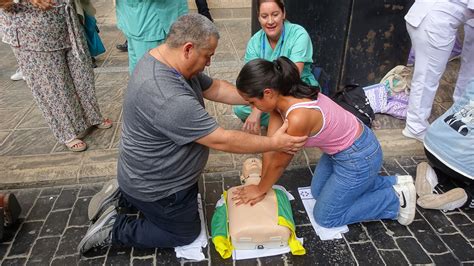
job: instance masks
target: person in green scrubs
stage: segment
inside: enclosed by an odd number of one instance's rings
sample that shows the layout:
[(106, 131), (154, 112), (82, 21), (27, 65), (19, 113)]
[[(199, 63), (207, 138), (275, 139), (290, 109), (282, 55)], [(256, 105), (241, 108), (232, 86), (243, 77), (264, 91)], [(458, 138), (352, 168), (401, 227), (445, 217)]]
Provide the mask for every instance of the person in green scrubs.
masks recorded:
[(180, 16), (188, 13), (188, 5), (187, 0), (163, 0), (159, 1), (153, 0), (121, 0), (116, 2), (117, 25), (127, 38), (128, 44), (129, 70), (131, 74), (135, 66), (139, 59), (149, 50), (156, 47), (164, 41), (173, 22)]
[[(285, 9), (283, 1), (279, 0), (257, 0), (258, 12), (258, 19), (262, 28), (252, 36), (248, 43), (244, 60), (246, 63), (256, 58), (260, 58), (272, 61), (281, 56), (287, 57), (297, 65), (302, 79), (305, 83), (315, 86), (319, 86), (311, 71), (313, 51), (313, 46), (309, 35), (305, 29), (299, 25), (291, 23), (285, 19)], [(234, 106), (233, 110), (236, 116), (240, 118), (244, 123), (242, 130), (256, 134), (260, 134), (260, 126), (268, 126), (269, 115), (253, 107), (247, 106)]]

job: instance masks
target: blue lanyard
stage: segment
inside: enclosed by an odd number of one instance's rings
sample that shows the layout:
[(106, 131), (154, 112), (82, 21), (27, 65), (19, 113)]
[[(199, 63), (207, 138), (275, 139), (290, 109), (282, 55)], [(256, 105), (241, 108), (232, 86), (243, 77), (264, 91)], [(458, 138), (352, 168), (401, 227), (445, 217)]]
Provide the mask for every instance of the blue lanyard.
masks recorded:
[[(281, 53), (284, 40), (285, 34), (285, 27), (283, 23), (282, 35), (281, 36), (281, 40), (279, 44), (277, 42), (277, 46), (276, 48), (278, 49), (277, 58), (279, 57)], [(266, 44), (265, 40), (266, 38), (266, 34), (262, 34), (262, 46), (261, 44), (262, 50), (262, 58), (265, 58), (266, 53), (265, 52), (266, 48)]]

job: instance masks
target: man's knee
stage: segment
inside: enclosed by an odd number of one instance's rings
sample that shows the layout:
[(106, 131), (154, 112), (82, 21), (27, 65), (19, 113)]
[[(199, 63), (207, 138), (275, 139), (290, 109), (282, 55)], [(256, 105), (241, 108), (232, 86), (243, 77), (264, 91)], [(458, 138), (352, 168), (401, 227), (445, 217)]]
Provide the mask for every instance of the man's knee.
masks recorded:
[(198, 237), (200, 233), (200, 230), (196, 230), (191, 234), (184, 237), (183, 236), (182, 243), (182, 244), (178, 246), (187, 245), (188, 245), (195, 241)]

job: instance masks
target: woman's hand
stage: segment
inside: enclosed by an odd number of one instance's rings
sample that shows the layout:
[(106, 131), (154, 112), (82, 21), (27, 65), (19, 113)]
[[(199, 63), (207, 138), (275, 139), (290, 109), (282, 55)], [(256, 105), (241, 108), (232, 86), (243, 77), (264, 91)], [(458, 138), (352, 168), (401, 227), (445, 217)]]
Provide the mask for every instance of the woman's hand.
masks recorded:
[(35, 7), (43, 10), (47, 10), (52, 8), (54, 4), (53, 0), (29, 0), (34, 7), (35, 5)]
[(260, 135), (260, 129), (261, 125), (260, 120), (262, 112), (256, 108), (252, 108), (252, 110), (250, 114), (247, 118), (242, 128), (243, 131), (246, 132), (257, 135)]
[(247, 186), (243, 186), (239, 188), (238, 188), (234, 191), (232, 199), (236, 203), (237, 207), (238, 205), (250, 203), (251, 207), (252, 206), (264, 199), (266, 192), (262, 192), (257, 185), (249, 185)]

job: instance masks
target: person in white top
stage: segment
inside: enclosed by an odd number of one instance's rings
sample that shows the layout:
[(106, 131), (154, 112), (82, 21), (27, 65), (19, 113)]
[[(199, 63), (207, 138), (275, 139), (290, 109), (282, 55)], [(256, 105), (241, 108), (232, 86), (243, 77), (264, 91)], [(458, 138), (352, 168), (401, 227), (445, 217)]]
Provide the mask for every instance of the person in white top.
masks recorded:
[(461, 56), (461, 65), (453, 97), (455, 102), (467, 86), (468, 81), (474, 76), (474, 0), (417, 0), (410, 9), (405, 18), (408, 31), (416, 57), (407, 114), (406, 126), (402, 133), (407, 137), (414, 138), (422, 141), (429, 125), (428, 119), (431, 113), (432, 106), (440, 79), (445, 69), (455, 42), (457, 29), (464, 25), (464, 41)]

